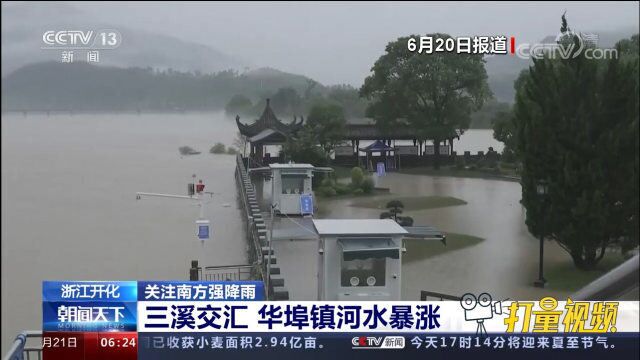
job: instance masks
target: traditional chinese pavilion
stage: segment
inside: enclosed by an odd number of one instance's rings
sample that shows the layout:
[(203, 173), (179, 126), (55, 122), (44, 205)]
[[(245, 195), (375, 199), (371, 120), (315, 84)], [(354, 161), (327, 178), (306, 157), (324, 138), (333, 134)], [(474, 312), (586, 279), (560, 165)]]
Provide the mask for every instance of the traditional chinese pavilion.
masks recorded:
[[(395, 169), (399, 167), (400, 161), (404, 166), (423, 165), (429, 162), (434, 152), (434, 145), (427, 145), (430, 139), (417, 136), (415, 130), (408, 127), (398, 127), (384, 131), (377, 127), (372, 119), (349, 119), (342, 138), (343, 144), (335, 148), (335, 163), (350, 166), (365, 164), (370, 168), (373, 163), (384, 162), (387, 168)], [(295, 117), (291, 123), (284, 123), (276, 117), (267, 98), (265, 108), (261, 116), (251, 124), (240, 123), (240, 117), (236, 115), (236, 123), (241, 134), (245, 136), (250, 144), (250, 152), (248, 164), (250, 168), (267, 166), (272, 163), (282, 163), (285, 159), (280, 159), (279, 154), (274, 155), (266, 152), (266, 146), (284, 144), (289, 137), (293, 136), (302, 128), (304, 119)], [(440, 147), (441, 162), (453, 161), (453, 140), (459, 138), (463, 131), (457, 130), (446, 136)], [(373, 141), (373, 144), (363, 148), (359, 147), (361, 141)], [(396, 140), (405, 143), (397, 145)]]
[(255, 163), (268, 165), (269, 161), (264, 162), (265, 146), (270, 145), (279, 145), (285, 143), (288, 137), (296, 133), (302, 127), (304, 119), (301, 115), (299, 122), (294, 115), (294, 121), (288, 124), (284, 123), (277, 118), (270, 106), (270, 100), (267, 99), (265, 108), (262, 114), (256, 121), (251, 124), (244, 124), (240, 121), (240, 117), (236, 115), (236, 123), (241, 134), (247, 138), (250, 145), (250, 157)]

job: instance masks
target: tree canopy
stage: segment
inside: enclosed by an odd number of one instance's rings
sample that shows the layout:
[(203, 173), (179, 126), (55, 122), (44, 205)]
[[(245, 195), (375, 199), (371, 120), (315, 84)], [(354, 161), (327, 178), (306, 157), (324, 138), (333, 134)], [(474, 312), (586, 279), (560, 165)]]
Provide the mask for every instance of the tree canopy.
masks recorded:
[[(446, 52), (435, 52), (427, 54), (409, 51), (408, 40), (420, 37), (413, 35), (408, 37), (402, 37), (388, 44), (383, 55), (374, 64), (372, 70), (373, 74), (366, 78), (364, 84), (360, 90), (360, 94), (372, 101), (367, 110), (367, 115), (375, 119), (378, 126), (385, 131), (399, 126), (410, 127), (419, 139), (430, 139), (434, 141), (436, 159), (435, 166), (438, 166), (439, 145), (441, 141), (447, 139), (458, 129), (468, 129), (470, 122), (470, 115), (474, 110), (478, 110), (491, 95), (487, 82), (487, 76), (482, 55), (458, 54)], [(430, 34), (431, 38), (444, 40), (452, 37), (446, 34)]]
[[(517, 91), (513, 120), (516, 149), (522, 163), (522, 203), (527, 210), (526, 223), (532, 234), (554, 240), (570, 254), (579, 269), (592, 269), (602, 259), (608, 247), (618, 245), (627, 249), (638, 245), (638, 59), (624, 61), (619, 57), (607, 60), (588, 59), (583, 52), (575, 57), (534, 59), (534, 64), (522, 79)], [(543, 181), (549, 186), (546, 195), (537, 194), (536, 187)], [(568, 33), (564, 41), (576, 43), (575, 35)], [(568, 29), (563, 15), (563, 30)]]
[(341, 140), (341, 139), (346, 127), (346, 121), (343, 109), (339, 105), (316, 105), (312, 107), (307, 118), (305, 126), (309, 127), (314, 134), (317, 140), (317, 143), (321, 145), (326, 153), (330, 153)]

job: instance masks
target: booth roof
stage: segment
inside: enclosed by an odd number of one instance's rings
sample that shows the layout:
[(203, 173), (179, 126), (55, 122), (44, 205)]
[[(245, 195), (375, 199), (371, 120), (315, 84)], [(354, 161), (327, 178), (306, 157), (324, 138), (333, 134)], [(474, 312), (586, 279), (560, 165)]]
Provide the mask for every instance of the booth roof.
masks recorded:
[(409, 233), (393, 219), (314, 219), (313, 221), (315, 228), (319, 235), (393, 235), (400, 235)]
[(314, 166), (310, 164), (300, 163), (287, 163), (283, 164), (279, 163), (273, 163), (275, 164), (271, 164), (268, 166), (272, 169), (312, 169), (315, 167)]

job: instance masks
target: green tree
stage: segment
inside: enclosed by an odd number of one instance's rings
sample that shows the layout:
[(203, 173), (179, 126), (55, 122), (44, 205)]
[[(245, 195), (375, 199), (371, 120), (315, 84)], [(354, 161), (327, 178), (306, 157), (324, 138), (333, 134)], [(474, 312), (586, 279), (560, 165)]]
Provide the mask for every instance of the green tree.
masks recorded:
[[(507, 162), (518, 161), (516, 131), (516, 119), (512, 108), (509, 107), (497, 112), (492, 120), (493, 137), (504, 144), (503, 153), (503, 160)], [(522, 87), (526, 80), (529, 72), (527, 70), (522, 71), (514, 83), (514, 88), (516, 92)]]
[(225, 112), (229, 115), (246, 114), (251, 111), (253, 105), (250, 99), (243, 95), (234, 95), (225, 106)]
[(389, 213), (393, 216), (394, 220), (398, 221), (398, 215), (403, 213), (404, 205), (401, 201), (397, 200), (391, 200), (393, 201), (389, 201), (386, 205), (386, 208), (389, 209)]
[(302, 100), (299, 94), (295, 89), (290, 87), (280, 88), (271, 98), (271, 106), (276, 114), (290, 114), (301, 113), (302, 111), (301, 104), (302, 106)]
[(322, 148), (318, 146), (316, 136), (310, 128), (305, 126), (293, 136), (289, 137), (283, 147), (282, 152), (284, 155), (286, 161), (292, 161), (298, 163), (308, 163), (317, 166), (324, 166), (328, 165), (329, 160), (327, 155)]
[[(382, 130), (387, 130), (401, 126), (407, 126), (414, 130), (418, 139), (432, 139), (434, 143), (435, 156), (434, 167), (439, 168), (439, 146), (442, 141), (450, 137), (458, 129), (468, 129), (470, 122), (470, 115), (474, 110), (478, 110), (491, 95), (487, 82), (487, 75), (482, 56), (477, 55), (440, 52), (429, 54), (408, 51), (409, 39), (419, 39), (418, 35), (400, 38), (386, 46), (386, 53), (377, 60), (372, 68), (373, 74), (366, 78), (364, 84), (360, 90), (361, 95), (372, 101), (367, 110), (367, 115), (373, 117)], [(435, 43), (451, 38), (448, 34), (430, 34)]]
[(249, 143), (248, 138), (245, 136), (239, 131), (236, 133), (236, 137), (233, 141), (233, 145), (238, 149), (239, 153), (246, 157), (247, 144)]
[[(514, 114), (517, 150), (522, 162), (522, 203), (526, 209), (526, 224), (532, 234), (554, 240), (569, 253), (577, 267), (581, 269), (593, 269), (603, 257), (609, 246), (619, 245), (627, 249), (638, 245), (638, 61), (622, 61), (618, 58), (604, 61), (585, 58), (583, 52), (567, 59), (553, 58), (534, 59), (533, 65), (517, 90)], [(564, 15), (562, 30), (567, 34), (560, 41), (560, 45), (579, 44), (577, 37), (569, 33)], [(547, 196), (537, 195), (536, 187), (542, 180), (548, 184)]]
[(509, 160), (513, 161), (516, 157), (515, 152), (516, 145), (514, 136), (515, 132), (515, 123), (513, 119), (513, 113), (510, 111), (501, 111), (496, 114), (492, 121), (493, 133), (493, 138), (505, 144), (502, 153), (504, 160)]
[(314, 133), (318, 144), (320, 144), (326, 153), (329, 154), (341, 140), (341, 138), (344, 134), (346, 122), (343, 110), (340, 106), (334, 105), (314, 105), (311, 109), (307, 118), (305, 126), (309, 128)]

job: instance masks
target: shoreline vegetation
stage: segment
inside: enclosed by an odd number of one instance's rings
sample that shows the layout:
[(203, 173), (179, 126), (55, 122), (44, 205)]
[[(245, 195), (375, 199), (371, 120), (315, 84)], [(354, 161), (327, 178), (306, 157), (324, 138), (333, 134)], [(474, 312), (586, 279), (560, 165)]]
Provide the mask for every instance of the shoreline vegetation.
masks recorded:
[(364, 198), (355, 200), (348, 206), (364, 208), (377, 209), (385, 210), (388, 202), (392, 200), (399, 200), (404, 206), (404, 211), (416, 211), (454, 206), (467, 205), (466, 201), (454, 197), (446, 196), (431, 196), (403, 197), (385, 196), (372, 199), (366, 199)]
[(197, 155), (202, 153), (188, 146), (183, 146), (178, 149), (180, 154), (183, 155)]
[[(397, 173), (411, 175), (421, 175), (439, 177), (451, 177), (474, 178), (479, 178), (491, 180), (502, 180), (506, 181), (519, 182), (520, 178), (515, 169), (506, 167), (502, 163), (497, 171), (494, 169), (472, 168), (459, 168), (455, 166), (442, 166), (439, 170), (424, 166), (407, 168), (398, 170)], [(349, 174), (350, 168), (342, 166), (333, 166), (335, 176), (338, 179), (348, 178)]]
[[(10, 89), (2, 97), (2, 113), (32, 114), (37, 113), (53, 116), (57, 114), (101, 113), (174, 113), (222, 111), (234, 118), (237, 114), (246, 119), (260, 115), (265, 98), (271, 98), (274, 110), (282, 118), (307, 113), (314, 104), (336, 104), (343, 108), (348, 118), (363, 118), (369, 101), (360, 96), (358, 88), (343, 84), (326, 85), (303, 75), (286, 72), (271, 68), (260, 68), (240, 73), (235, 70), (225, 70), (208, 73), (182, 71), (171, 69), (160, 70), (151, 68), (99, 66), (81, 62), (70, 64), (49, 61), (26, 65), (8, 74), (3, 80), (4, 89)], [(469, 129), (490, 129), (492, 116), (510, 107), (504, 100), (493, 100), (472, 114)], [(511, 85), (506, 83), (502, 87), (511, 92)], [(142, 88), (137, 84), (148, 84)], [(41, 81), (43, 77), (50, 80)]]
[(234, 155), (238, 154), (238, 150), (234, 147), (230, 146), (226, 147), (223, 143), (218, 142), (211, 147), (209, 151), (212, 154), (221, 154)]
[(423, 260), (438, 256), (447, 253), (473, 246), (478, 244), (486, 239), (470, 235), (445, 232), (446, 236), (446, 245), (439, 241), (427, 241), (419, 239), (404, 239), (404, 245), (407, 250), (402, 257), (403, 263), (409, 263)]
[(450, 177), (473, 178), (478, 178), (490, 180), (499, 180), (516, 182), (520, 182), (520, 176), (517, 175), (515, 171), (506, 171), (501, 169), (495, 170), (488, 169), (458, 168), (451, 166), (449, 167), (442, 167), (439, 169), (434, 169), (431, 167), (419, 167), (402, 169), (398, 171), (398, 173), (412, 175), (423, 175), (437, 177)]

